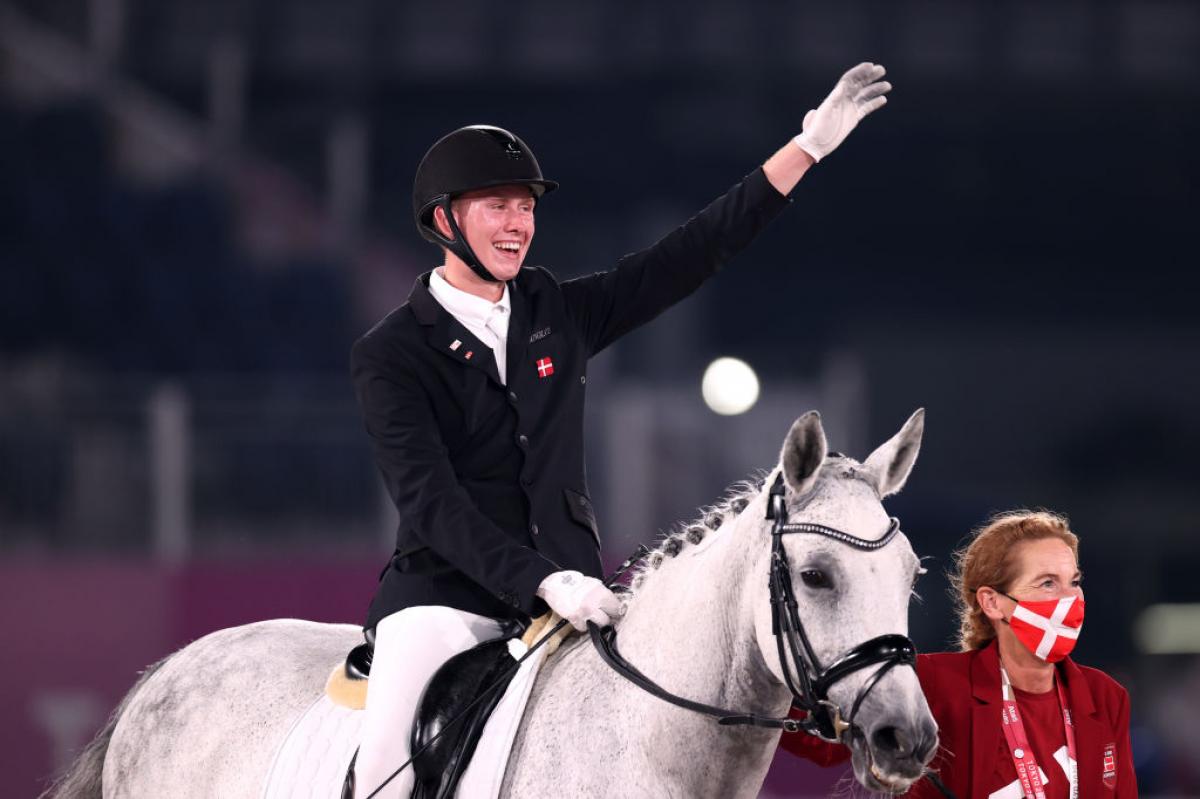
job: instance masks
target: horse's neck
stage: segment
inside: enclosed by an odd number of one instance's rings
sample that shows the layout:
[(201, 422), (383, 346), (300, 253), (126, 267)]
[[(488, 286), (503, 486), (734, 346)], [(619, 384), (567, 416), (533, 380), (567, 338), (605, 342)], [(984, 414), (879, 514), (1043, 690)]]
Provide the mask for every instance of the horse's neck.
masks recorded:
[[(664, 558), (661, 567), (648, 573), (618, 629), (618, 642), (623, 654), (640, 670), (668, 690), (687, 698), (742, 712), (777, 713), (786, 711), (789, 695), (771, 676), (757, 647), (753, 619), (755, 601), (767, 602), (765, 564), (761, 575), (753, 570), (761, 552), (739, 540), (730, 520), (728, 529), (708, 533), (719, 537), (702, 547), (684, 547), (675, 558)], [(706, 727), (716, 727), (713, 721), (697, 716)]]
[[(718, 725), (713, 719), (650, 696), (615, 673), (581, 642), (569, 644), (562, 661), (550, 663), (549, 679), (531, 702), (538, 712), (515, 747), (516, 766), (505, 779), (509, 795), (547, 795), (542, 788), (546, 773), (554, 773), (560, 761), (576, 763), (567, 795), (604, 795), (611, 789), (614, 776), (620, 776), (631, 796), (755, 797), (778, 744), (776, 732)], [(783, 714), (789, 705), (786, 690), (771, 679), (755, 644), (750, 584), (766, 586), (766, 574), (756, 574), (731, 528), (699, 550), (689, 545), (646, 576), (618, 627), (617, 641), (622, 654), (645, 675), (678, 696), (740, 712)], [(613, 762), (625, 771), (613, 774)], [(603, 753), (602, 762), (588, 752)]]

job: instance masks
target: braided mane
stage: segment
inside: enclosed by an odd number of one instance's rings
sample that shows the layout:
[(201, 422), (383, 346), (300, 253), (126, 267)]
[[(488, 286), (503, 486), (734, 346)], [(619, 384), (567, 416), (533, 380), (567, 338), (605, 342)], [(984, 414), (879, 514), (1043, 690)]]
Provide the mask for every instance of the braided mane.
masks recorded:
[(673, 558), (687, 547), (700, 544), (709, 533), (718, 529), (733, 516), (739, 515), (762, 489), (766, 479), (772, 470), (760, 470), (750, 476), (731, 484), (716, 503), (701, 508), (701, 515), (693, 521), (676, 523), (662, 536), (657, 545), (644, 559), (634, 573), (630, 586), (634, 592), (641, 586), (653, 570), (658, 569), (666, 558)]

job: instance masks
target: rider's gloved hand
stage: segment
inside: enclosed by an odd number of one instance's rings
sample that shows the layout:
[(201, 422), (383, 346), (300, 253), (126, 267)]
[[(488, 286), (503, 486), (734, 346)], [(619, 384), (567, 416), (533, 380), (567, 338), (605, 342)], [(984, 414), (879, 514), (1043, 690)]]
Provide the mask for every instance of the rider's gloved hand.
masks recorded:
[(854, 128), (861, 119), (886, 103), (885, 95), (892, 87), (890, 83), (881, 80), (886, 71), (881, 65), (864, 62), (846, 72), (818, 108), (807, 113), (803, 122), (803, 132), (794, 138), (796, 144), (818, 162), (834, 150)]
[(623, 607), (616, 595), (597, 579), (585, 576), (577, 571), (566, 570), (552, 573), (543, 580), (536, 592), (551, 608), (578, 630), (584, 631), (589, 620), (602, 627), (608, 625), (623, 612)]

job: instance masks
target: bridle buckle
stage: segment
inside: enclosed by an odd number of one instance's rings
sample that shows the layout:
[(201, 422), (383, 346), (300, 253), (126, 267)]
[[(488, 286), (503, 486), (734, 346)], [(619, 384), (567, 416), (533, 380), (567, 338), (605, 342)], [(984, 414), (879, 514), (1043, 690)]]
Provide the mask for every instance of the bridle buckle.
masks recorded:
[(833, 731), (833, 737), (828, 737), (822, 732), (820, 723), (816, 727), (816, 735), (823, 740), (832, 743), (842, 743), (842, 735), (851, 728), (851, 724), (843, 719), (838, 705), (828, 699), (821, 699), (816, 703), (825, 709), (829, 724)]

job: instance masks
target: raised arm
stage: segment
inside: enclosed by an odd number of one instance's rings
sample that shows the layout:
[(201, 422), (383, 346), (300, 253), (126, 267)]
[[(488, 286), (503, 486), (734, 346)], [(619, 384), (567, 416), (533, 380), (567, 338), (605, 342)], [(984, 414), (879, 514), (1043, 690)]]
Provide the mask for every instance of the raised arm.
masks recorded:
[(626, 256), (611, 270), (562, 283), (568, 311), (577, 324), (591, 354), (601, 351), (616, 339), (653, 318), (688, 295), (749, 244), (788, 203), (786, 198), (809, 168), (833, 151), (865, 115), (884, 105), (891, 84), (883, 81), (884, 68), (864, 62), (845, 73), (819, 107), (805, 115), (803, 132), (783, 146), (760, 167), (694, 217), (647, 249)]
[(772, 186), (783, 195), (789, 194), (810, 167), (832, 152), (854, 128), (861, 119), (886, 103), (886, 93), (892, 88), (890, 83), (882, 80), (887, 71), (880, 65), (864, 62), (846, 72), (818, 108), (808, 111), (803, 122), (803, 132), (782, 147), (764, 163), (763, 169)]

